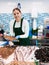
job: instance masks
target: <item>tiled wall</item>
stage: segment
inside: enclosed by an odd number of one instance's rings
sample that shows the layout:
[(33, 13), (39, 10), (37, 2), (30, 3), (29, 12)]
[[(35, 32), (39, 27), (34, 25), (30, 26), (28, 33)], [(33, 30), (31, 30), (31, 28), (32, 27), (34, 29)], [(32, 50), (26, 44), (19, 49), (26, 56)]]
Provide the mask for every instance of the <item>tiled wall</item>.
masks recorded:
[(49, 17), (49, 14), (47, 13), (39, 13), (37, 18), (38, 26), (43, 25), (44, 27), (44, 19), (48, 17)]
[[(8, 32), (9, 32), (9, 23), (13, 18), (14, 20), (13, 14), (7, 13), (9, 14), (5, 13), (0, 13), (0, 27), (4, 26), (3, 27), (3, 29)], [(31, 21), (31, 14), (29, 13), (25, 13), (21, 16), (28, 20), (29, 24)], [(29, 25), (30, 27), (30, 24)]]
[[(14, 19), (13, 15), (9, 13), (0, 13), (0, 27), (4, 26), (3, 27), (3, 29), (8, 32), (9, 32), (9, 22), (13, 19)], [(44, 19), (47, 17), (49, 17), (49, 14), (47, 13), (38, 13), (38, 15), (36, 19), (37, 23), (37, 27), (40, 27), (38, 26), (43, 25), (44, 27)], [(32, 28), (33, 17), (32, 19), (31, 14), (32, 13), (26, 13), (22, 14), (22, 16), (23, 17), (28, 20), (30, 28), (30, 31)], [(31, 30), (29, 35), (29, 36), (33, 34), (31, 34)]]

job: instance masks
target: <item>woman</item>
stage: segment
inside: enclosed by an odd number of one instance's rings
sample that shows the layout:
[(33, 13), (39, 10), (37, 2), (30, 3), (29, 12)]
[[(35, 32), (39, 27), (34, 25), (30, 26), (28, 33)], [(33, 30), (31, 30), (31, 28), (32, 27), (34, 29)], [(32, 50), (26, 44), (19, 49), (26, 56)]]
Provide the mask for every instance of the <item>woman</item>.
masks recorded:
[(10, 24), (10, 32), (11, 36), (15, 36), (17, 40), (18, 38), (19, 42), (16, 42), (13, 44), (18, 45), (29, 45), (30, 43), (28, 36), (29, 36), (29, 25), (28, 21), (27, 21), (23, 18), (21, 18), (21, 13), (20, 9), (16, 8), (14, 8), (13, 11), (14, 16), (15, 20), (11, 21)]

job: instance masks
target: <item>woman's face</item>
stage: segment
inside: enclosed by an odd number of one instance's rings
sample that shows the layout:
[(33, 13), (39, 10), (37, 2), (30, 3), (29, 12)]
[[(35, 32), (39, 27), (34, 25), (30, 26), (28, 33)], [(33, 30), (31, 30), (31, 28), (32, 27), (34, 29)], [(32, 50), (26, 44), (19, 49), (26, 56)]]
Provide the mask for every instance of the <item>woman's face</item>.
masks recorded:
[(21, 12), (17, 11), (19, 10), (14, 10), (16, 11), (13, 11), (14, 17), (17, 22), (19, 22), (21, 19)]

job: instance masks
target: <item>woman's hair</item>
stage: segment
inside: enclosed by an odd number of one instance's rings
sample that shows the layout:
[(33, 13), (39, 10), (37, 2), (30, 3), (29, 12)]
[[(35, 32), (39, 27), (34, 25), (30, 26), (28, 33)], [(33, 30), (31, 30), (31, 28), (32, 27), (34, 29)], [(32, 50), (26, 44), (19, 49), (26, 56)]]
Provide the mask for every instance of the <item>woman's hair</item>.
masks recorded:
[(13, 12), (16, 10), (18, 10), (21, 14), (21, 10), (19, 8), (15, 8), (14, 7)]

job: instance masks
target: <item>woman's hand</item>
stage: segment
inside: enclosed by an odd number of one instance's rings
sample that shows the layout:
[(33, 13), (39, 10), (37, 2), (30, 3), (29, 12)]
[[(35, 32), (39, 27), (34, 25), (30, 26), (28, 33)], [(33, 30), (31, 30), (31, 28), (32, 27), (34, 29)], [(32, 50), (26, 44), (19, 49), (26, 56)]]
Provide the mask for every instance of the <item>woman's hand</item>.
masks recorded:
[(17, 37), (16, 35), (16, 39), (20, 38), (19, 34)]

